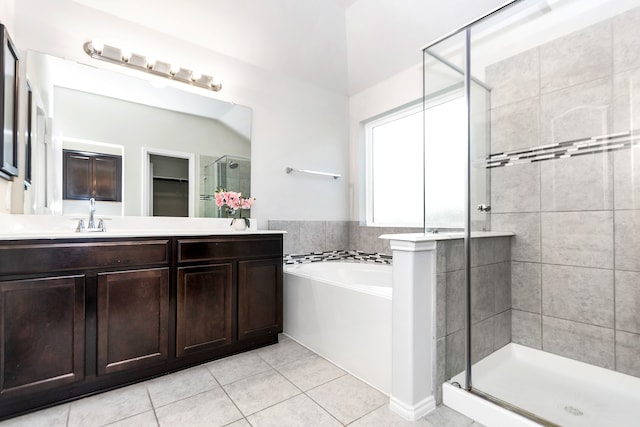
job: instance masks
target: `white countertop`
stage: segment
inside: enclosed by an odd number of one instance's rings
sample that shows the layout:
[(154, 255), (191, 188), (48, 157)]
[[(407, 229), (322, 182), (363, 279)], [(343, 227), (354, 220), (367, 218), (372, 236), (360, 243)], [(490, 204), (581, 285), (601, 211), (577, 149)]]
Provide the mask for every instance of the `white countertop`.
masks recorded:
[[(95, 218), (96, 224), (99, 219), (105, 219), (107, 231), (103, 232), (92, 231), (76, 232), (79, 216), (23, 215), (0, 214), (0, 240), (45, 239), (123, 238), (142, 237), (195, 236), (225, 235), (230, 236), (282, 234), (286, 231), (257, 229), (257, 220), (251, 219), (251, 227), (245, 230), (239, 231), (232, 229), (230, 225), (231, 220), (226, 218), (185, 218), (163, 217), (118, 217), (106, 218), (98, 214)], [(84, 217), (85, 225), (89, 219)]]

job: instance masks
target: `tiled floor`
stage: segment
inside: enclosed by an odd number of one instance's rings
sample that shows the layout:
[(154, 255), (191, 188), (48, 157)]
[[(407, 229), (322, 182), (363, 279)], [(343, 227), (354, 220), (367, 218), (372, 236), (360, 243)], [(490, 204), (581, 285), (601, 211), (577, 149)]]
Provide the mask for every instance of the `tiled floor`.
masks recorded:
[(371, 426), (480, 427), (471, 420), (443, 406), (417, 422), (407, 422), (389, 410), (387, 397), (285, 336), (281, 336), (278, 344), (219, 360), (159, 378), (40, 411), (0, 423), (0, 427), (21, 426), (37, 427), (78, 426), (221, 426), (237, 427), (250, 426)]

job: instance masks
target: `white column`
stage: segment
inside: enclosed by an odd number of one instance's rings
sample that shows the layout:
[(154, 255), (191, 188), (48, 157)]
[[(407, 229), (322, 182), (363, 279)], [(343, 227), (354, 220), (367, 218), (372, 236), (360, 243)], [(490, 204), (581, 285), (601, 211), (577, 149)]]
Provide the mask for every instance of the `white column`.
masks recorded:
[(408, 420), (415, 421), (436, 408), (434, 393), (435, 363), (436, 346), (435, 335), (436, 242), (432, 236), (408, 234), (406, 235), (385, 235), (380, 238), (390, 240), (393, 257), (392, 343), (392, 390), (390, 400), (390, 409)]

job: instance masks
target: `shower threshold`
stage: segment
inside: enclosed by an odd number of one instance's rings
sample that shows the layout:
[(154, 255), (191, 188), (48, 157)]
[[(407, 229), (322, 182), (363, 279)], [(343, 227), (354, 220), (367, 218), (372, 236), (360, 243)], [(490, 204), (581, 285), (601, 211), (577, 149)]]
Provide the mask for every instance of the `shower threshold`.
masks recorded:
[(464, 384), (464, 372), (459, 374), (443, 385), (443, 400), (444, 404), (486, 426), (519, 426), (558, 425), (572, 427), (609, 425), (614, 426), (637, 425), (640, 405), (640, 378), (635, 377), (527, 347), (511, 343), (474, 364), (472, 369), (473, 387), (483, 394), (523, 410), (549, 422), (540, 424), (506, 409), (484, 398), (457, 387), (453, 383)]

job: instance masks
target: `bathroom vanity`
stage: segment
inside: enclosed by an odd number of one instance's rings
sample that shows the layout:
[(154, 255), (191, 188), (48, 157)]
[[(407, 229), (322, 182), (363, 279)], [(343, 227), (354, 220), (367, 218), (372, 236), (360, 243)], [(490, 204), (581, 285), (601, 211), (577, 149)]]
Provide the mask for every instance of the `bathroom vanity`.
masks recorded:
[(277, 334), (282, 331), (282, 234), (267, 232), (226, 233), (205, 235), (201, 233), (177, 235), (150, 233), (139, 236), (114, 237), (105, 232), (101, 236), (81, 234), (77, 237), (0, 239), (0, 370), (0, 418), (5, 418), (38, 408), (131, 383), (247, 350), (277, 342)]

